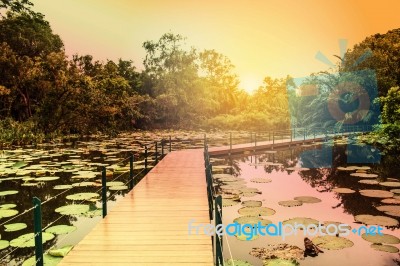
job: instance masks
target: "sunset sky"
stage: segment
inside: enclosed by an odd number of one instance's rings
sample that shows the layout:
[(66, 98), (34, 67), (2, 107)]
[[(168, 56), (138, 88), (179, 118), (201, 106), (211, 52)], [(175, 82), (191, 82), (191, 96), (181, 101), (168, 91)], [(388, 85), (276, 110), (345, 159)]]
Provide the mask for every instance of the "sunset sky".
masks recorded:
[(207, 0), (200, 1), (190, 0), (112, 0), (31, 0), (35, 5), (35, 10), (43, 13), (55, 32), (60, 35), (64, 42), (67, 54), (90, 54), (99, 60), (131, 59), (139, 69), (143, 69), (142, 64), (145, 53), (141, 43), (147, 40), (158, 40), (163, 33), (171, 32), (187, 36), (187, 44), (199, 49), (214, 49), (230, 58), (241, 81), (241, 88), (251, 91), (259, 86), (265, 76), (284, 77), (289, 74), (294, 77), (302, 77), (318, 71), (328, 69), (327, 65), (315, 59), (316, 54), (319, 50), (335, 63), (334, 54), (339, 54), (338, 39), (348, 39), (348, 48), (362, 40), (367, 36), (377, 33), (385, 33), (389, 30), (400, 27), (400, 1), (396, 0), (389, 1), (303, 0), (228, 0), (217, 1)]

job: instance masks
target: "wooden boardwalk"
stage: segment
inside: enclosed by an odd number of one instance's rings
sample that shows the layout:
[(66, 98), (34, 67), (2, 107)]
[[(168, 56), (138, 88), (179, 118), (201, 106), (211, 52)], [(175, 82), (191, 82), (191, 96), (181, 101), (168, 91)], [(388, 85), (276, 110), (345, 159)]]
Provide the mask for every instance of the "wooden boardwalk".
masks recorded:
[(208, 209), (206, 182), (204, 167), (203, 150), (172, 151), (146, 175), (133, 190), (120, 200), (83, 240), (79, 242), (69, 254), (63, 259), (59, 265), (173, 265), (181, 266), (188, 265), (213, 265), (213, 255), (211, 237), (203, 234), (199, 235), (188, 235), (188, 221), (195, 218), (196, 223), (210, 223)]

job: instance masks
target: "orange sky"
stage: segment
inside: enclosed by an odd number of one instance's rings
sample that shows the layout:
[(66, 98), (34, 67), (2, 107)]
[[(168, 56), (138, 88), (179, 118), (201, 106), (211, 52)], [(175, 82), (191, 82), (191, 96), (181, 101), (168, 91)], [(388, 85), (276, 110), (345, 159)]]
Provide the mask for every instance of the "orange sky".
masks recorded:
[(141, 44), (147, 40), (158, 40), (162, 34), (170, 31), (188, 37), (187, 43), (199, 49), (214, 49), (228, 56), (236, 67), (236, 71), (241, 81), (241, 87), (249, 91), (259, 86), (265, 76), (283, 77), (289, 74), (295, 77), (301, 77), (317, 71), (328, 69), (326, 65), (315, 59), (315, 55), (319, 50), (335, 61), (333, 54), (339, 54), (338, 39), (348, 39), (349, 48), (354, 44), (375, 33), (384, 33), (391, 29), (400, 28), (400, 0), (364, 1), (324, 0), (205, 0), (142, 0), (32, 0), (36, 10), (44, 14), (54, 30), (63, 39), (67, 53), (91, 54), (99, 60), (124, 58), (133, 60), (140, 69), (145, 54)]

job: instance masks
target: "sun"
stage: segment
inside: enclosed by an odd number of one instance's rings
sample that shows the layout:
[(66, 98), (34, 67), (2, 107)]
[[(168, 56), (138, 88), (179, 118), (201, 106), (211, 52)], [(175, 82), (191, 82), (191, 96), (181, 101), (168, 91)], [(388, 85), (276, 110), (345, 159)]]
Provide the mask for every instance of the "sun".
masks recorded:
[(254, 92), (262, 83), (257, 77), (249, 75), (241, 77), (240, 85), (239, 85), (241, 89), (245, 90), (246, 92), (250, 94)]

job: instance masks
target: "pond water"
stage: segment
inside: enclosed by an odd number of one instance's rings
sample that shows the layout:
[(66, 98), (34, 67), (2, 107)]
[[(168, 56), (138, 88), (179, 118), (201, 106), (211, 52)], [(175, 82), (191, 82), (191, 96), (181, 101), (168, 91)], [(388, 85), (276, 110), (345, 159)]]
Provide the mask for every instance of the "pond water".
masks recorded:
[[(347, 164), (348, 145), (336, 145), (332, 147), (333, 153), (333, 164), (331, 168), (320, 168), (300, 169), (307, 164), (304, 159), (304, 152), (316, 149), (321, 149), (321, 145), (317, 146), (304, 145), (281, 150), (261, 152), (257, 154), (248, 154), (213, 160), (214, 181), (216, 186), (216, 192), (229, 199), (223, 199), (223, 222), (226, 226), (242, 215), (238, 212), (243, 206), (244, 201), (252, 200), (261, 202), (262, 206), (272, 209), (277, 213), (270, 215), (261, 214), (260, 218), (267, 219), (276, 224), (295, 217), (301, 217), (312, 218), (323, 223), (327, 221), (339, 222), (350, 225), (352, 229), (359, 228), (364, 224), (355, 221), (355, 216), (365, 214), (389, 217), (391, 222), (398, 223), (400, 203), (398, 193), (388, 197), (393, 199), (395, 204), (382, 203), (380, 198), (363, 196), (359, 190), (382, 190), (389, 191), (398, 188), (399, 183), (393, 183), (394, 188), (376, 184), (386, 181), (395, 182), (400, 180), (399, 155), (382, 155), (380, 163), (366, 164)], [(360, 236), (351, 232), (346, 238), (354, 242), (353, 246), (337, 250), (330, 250), (322, 248), (324, 252), (315, 257), (308, 256), (297, 261), (302, 265), (369, 265), (373, 266), (394, 265), (400, 265), (400, 257), (397, 248), (392, 248), (394, 253), (390, 253), (376, 250), (371, 247), (372, 243), (365, 240)], [(275, 245), (285, 243), (304, 249), (304, 236), (303, 231), (299, 231), (296, 235), (288, 236), (283, 241), (281, 236), (263, 236), (247, 241), (240, 240), (233, 236), (224, 236), (224, 259), (232, 258), (246, 261), (253, 265), (263, 265), (263, 261), (249, 254), (253, 248), (265, 248), (269, 245)], [(321, 202), (311, 203), (304, 203), (300, 206), (288, 207), (282, 206), (277, 202), (291, 200), (300, 196), (308, 196), (318, 198)], [(383, 233), (392, 235), (400, 238), (399, 224), (383, 228)], [(394, 205), (397, 211), (390, 214), (385, 213), (375, 208), (383, 205)], [(224, 178), (221, 172), (245, 179), (234, 182), (221, 182)], [(256, 188), (259, 192), (245, 195), (239, 193), (242, 187), (249, 188)], [(333, 188), (350, 188), (356, 192), (347, 194), (334, 192)], [(366, 177), (355, 177), (357, 168), (351, 169), (340, 168), (349, 166), (358, 166), (359, 174), (378, 174)], [(263, 178), (265, 183), (250, 182), (251, 178)], [(358, 182), (363, 179), (374, 180), (373, 184), (365, 184)], [(229, 165), (233, 168), (220, 167), (216, 165)], [(400, 248), (399, 243), (395, 243), (391, 246)], [(240, 202), (231, 200), (236, 199), (240, 198)], [(315, 236), (308, 236), (313, 240)]]

